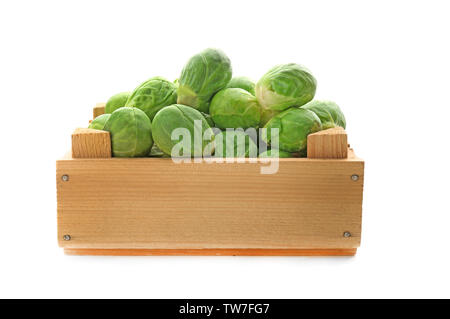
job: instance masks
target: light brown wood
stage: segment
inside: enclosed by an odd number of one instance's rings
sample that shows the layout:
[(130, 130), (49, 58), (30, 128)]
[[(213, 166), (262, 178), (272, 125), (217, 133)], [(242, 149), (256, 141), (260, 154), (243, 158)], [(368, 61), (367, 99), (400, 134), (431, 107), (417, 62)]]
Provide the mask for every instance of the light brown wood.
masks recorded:
[(79, 249), (65, 248), (64, 250), (66, 255), (83, 255), (106, 256), (355, 256), (357, 248), (345, 249)]
[(72, 158), (111, 158), (111, 146), (110, 133), (105, 131), (91, 129), (85, 128), (76, 129), (72, 135)]
[(336, 127), (311, 134), (307, 138), (307, 157), (312, 159), (315, 158), (327, 158), (342, 159), (347, 158), (348, 154), (348, 150), (347, 135), (344, 129), (340, 127)]
[[(244, 163), (189, 163), (175, 164), (170, 158), (98, 159), (73, 159), (67, 158), (57, 161), (58, 225), (58, 238), (60, 246), (71, 249), (227, 249), (354, 249), (360, 245), (364, 162), (355, 156), (350, 158), (338, 160), (297, 158), (280, 159), (278, 173), (270, 175), (261, 175), (260, 167), (269, 164), (251, 163), (249, 159)], [(353, 174), (360, 175), (357, 181), (350, 179)], [(62, 180), (63, 175), (69, 175), (67, 182)], [(351, 237), (345, 237), (343, 232), (350, 232)], [(71, 235), (70, 240), (64, 240), (64, 235)]]
[[(57, 162), (58, 234), (59, 245), (65, 248), (65, 254), (76, 255), (147, 256), (154, 255), (202, 255), (217, 256), (226, 255), (249, 256), (353, 256), (360, 243), (362, 196), (364, 164), (348, 147), (345, 131), (337, 129), (326, 130), (312, 135), (308, 142), (308, 158), (330, 157), (343, 158), (338, 160), (293, 158), (279, 160), (279, 172), (273, 175), (260, 175), (260, 168), (268, 164), (252, 163), (247, 159), (245, 163), (192, 163), (174, 164), (171, 159), (151, 158), (129, 159), (100, 159), (101, 156), (111, 157), (109, 132), (80, 129), (73, 134), (73, 152)], [(355, 174), (360, 178), (355, 181), (350, 178)], [(64, 240), (64, 235), (70, 235), (70, 240)], [(344, 232), (350, 232), (350, 237), (344, 236)], [(64, 174), (68, 179), (61, 179)]]
[(105, 114), (105, 109), (106, 103), (97, 103), (95, 107), (93, 109), (93, 116), (94, 120), (97, 116), (104, 114)]

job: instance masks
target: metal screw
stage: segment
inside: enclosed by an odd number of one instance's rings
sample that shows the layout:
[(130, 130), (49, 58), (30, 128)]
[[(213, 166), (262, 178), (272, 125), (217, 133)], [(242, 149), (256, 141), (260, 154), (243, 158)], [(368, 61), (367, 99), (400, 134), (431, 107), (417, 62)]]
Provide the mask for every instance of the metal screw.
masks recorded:
[(359, 179), (359, 175), (355, 174), (351, 176), (351, 178), (353, 181), (357, 181)]
[(343, 234), (344, 237), (347, 238), (352, 236), (350, 232), (349, 231), (345, 231)]
[(67, 234), (63, 236), (63, 238), (66, 242), (67, 241), (71, 240), (71, 236)]
[(65, 182), (69, 180), (69, 176), (67, 175), (62, 175), (61, 179), (63, 180), (61, 181), (65, 181)]

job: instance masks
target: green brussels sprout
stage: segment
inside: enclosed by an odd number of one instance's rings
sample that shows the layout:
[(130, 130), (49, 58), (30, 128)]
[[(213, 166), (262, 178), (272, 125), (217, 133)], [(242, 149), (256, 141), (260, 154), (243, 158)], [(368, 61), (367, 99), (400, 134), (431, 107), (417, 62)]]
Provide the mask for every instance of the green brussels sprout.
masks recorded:
[(150, 152), (148, 156), (151, 157), (158, 157), (162, 158), (165, 157), (169, 157), (169, 156), (160, 150), (156, 144), (153, 144), (153, 147), (152, 147)]
[(333, 128), (338, 126), (345, 129), (346, 125), (345, 117), (339, 106), (335, 103), (331, 101), (322, 101), (314, 100), (302, 106), (303, 109), (307, 109), (314, 112), (320, 119), (322, 123), (323, 129)]
[(103, 114), (98, 116), (89, 124), (88, 128), (99, 130), (104, 130), (105, 125), (109, 118), (110, 118), (111, 114)]
[(252, 80), (247, 77), (233, 77), (230, 81), (226, 87), (227, 88), (240, 88), (245, 90), (253, 95), (255, 95), (255, 84)]
[(257, 128), (260, 122), (261, 109), (256, 98), (248, 92), (243, 89), (237, 88), (228, 88), (220, 91), (213, 97), (210, 107), (210, 113), (216, 126), (223, 129), (230, 128), (241, 128), (246, 129), (252, 127)]
[(177, 103), (190, 106), (202, 112), (208, 113), (210, 100), (215, 93), (226, 86), (230, 80), (232, 75), (232, 71), (229, 58), (221, 51), (216, 49), (207, 49), (193, 56), (184, 67), (179, 80), (178, 95)]
[(279, 148), (280, 150), (288, 152), (301, 152), (306, 150), (307, 142), (307, 136), (310, 134), (321, 130), (322, 126), (319, 118), (314, 112), (300, 108), (289, 108), (289, 109), (273, 117), (265, 126), (267, 130), (267, 136), (261, 136), (266, 143), (271, 144), (272, 138), (275, 136), (272, 136), (271, 128), (278, 128)]
[(273, 150), (268, 150), (259, 154), (259, 157), (262, 158), (287, 158), (296, 157), (291, 154), (291, 153), (280, 150), (276, 150), (272, 149)]
[(149, 118), (143, 111), (137, 108), (126, 107), (122, 107), (112, 113), (103, 130), (109, 131), (111, 135), (112, 149), (113, 156), (118, 157), (140, 157), (147, 156), (153, 144), (152, 133), (152, 126)]
[(119, 108), (124, 107), (130, 94), (130, 92), (121, 92), (110, 97), (106, 104), (105, 108), (105, 112), (106, 114), (110, 114)]
[(210, 127), (215, 127), (215, 124), (210, 114), (205, 113), (201, 112), (201, 113), (207, 122)]
[(251, 155), (257, 156), (257, 146), (253, 140), (242, 130), (233, 130), (229, 131), (227, 130), (216, 134), (215, 139), (215, 147), (216, 145), (215, 154), (216, 157), (236, 157), (240, 158), (244, 157), (248, 157)]
[(289, 63), (275, 66), (264, 75), (257, 83), (255, 89), (255, 93), (261, 106), (263, 109), (263, 113), (261, 125), (264, 125), (271, 117), (288, 108), (295, 106), (300, 106), (312, 100), (315, 94), (316, 88), (316, 81), (310, 71), (304, 67), (293, 63)]
[(269, 109), (265, 109), (261, 107), (260, 125), (260, 126), (264, 126), (268, 121), (276, 115), (280, 113), (282, 111), (277, 111)]
[[(212, 143), (214, 139), (214, 133), (203, 116), (200, 112), (188, 106), (178, 104), (174, 104), (160, 110), (155, 116), (153, 121), (152, 130), (153, 138), (157, 146), (166, 154), (176, 156), (201, 156), (205, 150), (213, 152)], [(181, 136), (176, 140), (172, 140), (173, 131), (179, 128), (183, 128), (188, 130), (190, 141), (190, 150), (183, 149), (184, 154), (172, 154), (172, 148), (188, 136)], [(201, 143), (199, 143), (195, 140), (196, 135), (200, 135)], [(196, 127), (194, 121), (201, 121), (197, 122), (202, 126)], [(202, 138), (206, 135), (206, 137), (211, 139), (211, 141)]]
[(153, 77), (139, 85), (131, 94), (128, 99), (125, 106), (130, 107), (137, 107), (146, 113), (150, 120), (152, 120), (157, 112), (164, 107), (176, 103), (177, 98), (177, 94), (176, 92), (177, 88), (175, 84), (161, 77)]

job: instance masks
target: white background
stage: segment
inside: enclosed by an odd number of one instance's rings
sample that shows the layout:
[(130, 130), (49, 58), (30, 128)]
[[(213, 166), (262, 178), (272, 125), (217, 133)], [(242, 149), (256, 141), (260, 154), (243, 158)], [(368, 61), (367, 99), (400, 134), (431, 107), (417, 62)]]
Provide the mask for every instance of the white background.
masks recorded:
[[(166, 298), (227, 297), (306, 298), (325, 297), (450, 297), (450, 239), (449, 179), (450, 59), (448, 1), (436, 1), (132, 1), (1, 1), (0, 6), (0, 159), (1, 163), (0, 236), (0, 297), (86, 297), (151, 297)], [(318, 79), (317, 98), (336, 100), (347, 116), (349, 139), (357, 154), (366, 160), (362, 245), (355, 258), (254, 257), (66, 257), (56, 243), (56, 204), (55, 161), (69, 150), (73, 128), (86, 126), (95, 103), (105, 101), (114, 93), (130, 90), (149, 77), (159, 75), (175, 80), (189, 56), (207, 47), (222, 48), (231, 59), (235, 75), (245, 75), (257, 80), (274, 64), (294, 62), (307, 66)]]

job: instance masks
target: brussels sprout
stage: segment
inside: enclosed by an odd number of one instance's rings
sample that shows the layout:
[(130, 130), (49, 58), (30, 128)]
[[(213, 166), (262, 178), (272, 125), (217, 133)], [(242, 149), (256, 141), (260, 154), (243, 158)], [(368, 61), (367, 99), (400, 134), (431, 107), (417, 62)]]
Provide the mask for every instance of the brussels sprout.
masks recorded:
[(263, 109), (263, 113), (261, 125), (263, 125), (273, 116), (277, 113), (293, 106), (300, 106), (312, 100), (315, 94), (316, 88), (316, 81), (312, 74), (305, 67), (292, 63), (275, 66), (264, 75), (257, 83), (255, 89), (255, 93), (261, 106)]
[(280, 150), (268, 150), (260, 154), (259, 155), (260, 158), (287, 158), (296, 157), (291, 154), (291, 153)]
[(151, 157), (158, 157), (162, 158), (165, 157), (169, 157), (169, 156), (160, 150), (156, 144), (154, 144), (148, 156)]
[(210, 127), (215, 127), (215, 124), (210, 114), (205, 113), (201, 112), (201, 113), (207, 122)]
[(321, 130), (322, 126), (319, 118), (314, 112), (300, 108), (292, 108), (280, 113), (272, 118), (265, 126), (267, 130), (267, 136), (263, 135), (262, 139), (270, 145), (273, 137), (271, 134), (271, 128), (278, 128), (279, 149), (288, 152), (300, 152), (305, 150), (307, 145), (307, 136), (310, 134)]
[(246, 77), (233, 77), (230, 81), (226, 87), (227, 88), (240, 88), (245, 90), (253, 95), (255, 95), (255, 84), (253, 81)]
[(241, 128), (246, 129), (250, 127), (258, 127), (260, 120), (260, 113), (261, 109), (255, 97), (245, 90), (238, 88), (228, 88), (220, 91), (215, 95), (211, 102), (210, 111), (213, 120), (217, 127), (224, 129), (229, 128)]
[(106, 114), (110, 114), (116, 110), (117, 109), (125, 106), (127, 100), (130, 94), (130, 92), (122, 92), (112, 96), (107, 102), (105, 108), (105, 112)]
[(148, 117), (152, 120), (157, 112), (164, 107), (176, 103), (177, 98), (176, 89), (177, 89), (175, 84), (161, 77), (153, 77), (139, 85), (131, 94), (128, 99), (125, 106), (130, 107), (137, 107), (146, 113)]
[(138, 157), (147, 156), (153, 144), (152, 133), (152, 126), (150, 120), (146, 114), (142, 111), (140, 109), (128, 107), (122, 107), (112, 113), (103, 130), (109, 131), (111, 135), (113, 157)]
[[(152, 126), (153, 138), (158, 147), (166, 154), (171, 155), (173, 147), (187, 137), (180, 138), (177, 140), (172, 140), (172, 136), (173, 130), (180, 128), (187, 129), (190, 137), (190, 150), (183, 149), (184, 154), (177, 154), (175, 155), (192, 156), (201, 156), (206, 148), (211, 146), (211, 141), (203, 139), (204, 134), (214, 140), (214, 133), (201, 113), (193, 108), (183, 105), (175, 104), (162, 109), (155, 115)], [(200, 121), (201, 127), (198, 127), (198, 132), (196, 133), (195, 121)], [(195, 140), (196, 134), (200, 135), (201, 143), (197, 143)]]
[(248, 157), (251, 155), (257, 155), (257, 146), (250, 136), (246, 134), (241, 130), (235, 130), (227, 131), (229, 130), (218, 133), (215, 137), (215, 147), (216, 145), (215, 156), (218, 157)]
[(109, 118), (110, 118), (111, 114), (103, 114), (98, 116), (89, 124), (88, 128), (100, 130), (104, 130), (105, 125)]
[(307, 109), (314, 112), (320, 119), (322, 123), (323, 129), (333, 128), (334, 127), (339, 126), (345, 129), (346, 125), (345, 117), (343, 113), (337, 104), (331, 101), (322, 101), (314, 100), (302, 106), (303, 109)]
[(282, 111), (277, 111), (269, 109), (266, 109), (261, 107), (260, 125), (260, 126), (264, 126), (268, 121), (276, 115), (280, 113)]
[(230, 80), (232, 75), (232, 71), (229, 58), (221, 51), (216, 49), (207, 49), (192, 57), (183, 68), (179, 81), (178, 94), (178, 99), (176, 103), (190, 106), (203, 112), (208, 113), (210, 100), (215, 93), (226, 86)]

